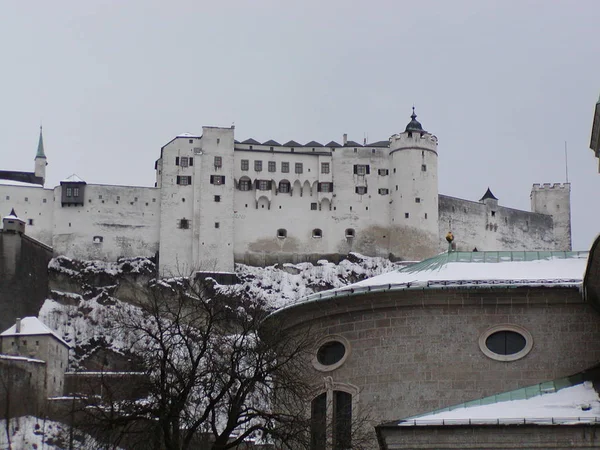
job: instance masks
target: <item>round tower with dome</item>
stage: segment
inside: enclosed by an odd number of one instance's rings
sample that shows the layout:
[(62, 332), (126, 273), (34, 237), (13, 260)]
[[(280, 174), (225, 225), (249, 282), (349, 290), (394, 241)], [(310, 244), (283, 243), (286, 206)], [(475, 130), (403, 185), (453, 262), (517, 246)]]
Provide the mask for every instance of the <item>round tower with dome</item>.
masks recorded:
[(390, 185), (389, 189), (391, 196), (390, 210), (391, 224), (391, 253), (395, 255), (410, 254), (414, 258), (426, 258), (436, 253), (439, 236), (438, 219), (438, 178), (437, 174), (438, 160), (438, 142), (436, 137), (423, 129), (413, 108), (411, 119), (404, 132), (392, 135), (390, 139), (389, 155), (390, 161)]

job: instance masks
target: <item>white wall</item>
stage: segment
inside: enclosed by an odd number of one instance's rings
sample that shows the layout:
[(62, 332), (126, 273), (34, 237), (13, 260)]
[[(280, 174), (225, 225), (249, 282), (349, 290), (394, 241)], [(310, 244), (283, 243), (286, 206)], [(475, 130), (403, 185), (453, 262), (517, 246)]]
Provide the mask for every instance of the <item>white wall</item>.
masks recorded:
[[(54, 197), (52, 189), (45, 189), (41, 187), (29, 186), (5, 185), (0, 184), (0, 219), (10, 214), (13, 207), (18, 217), (25, 221), (26, 230), (26, 234), (50, 246), (52, 245), (53, 227), (53, 221)], [(29, 224), (31, 220), (33, 224)]]

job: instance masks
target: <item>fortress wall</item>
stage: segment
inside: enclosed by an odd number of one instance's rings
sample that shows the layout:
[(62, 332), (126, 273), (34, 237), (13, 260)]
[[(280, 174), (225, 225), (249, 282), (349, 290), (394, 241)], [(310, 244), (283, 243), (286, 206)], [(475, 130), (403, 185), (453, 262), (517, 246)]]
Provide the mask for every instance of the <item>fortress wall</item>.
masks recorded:
[(524, 211), (446, 196), (439, 195), (439, 219), (440, 251), (447, 251), (447, 243), (445, 237), (449, 230), (453, 231), (457, 250), (466, 251), (471, 251), (475, 248), (481, 251), (540, 250), (568, 250), (555, 241), (552, 216)]
[(155, 188), (100, 185), (87, 184), (85, 188), (84, 206), (60, 206), (61, 186), (55, 188), (55, 199), (53, 249), (56, 254), (81, 259), (115, 260), (120, 257), (141, 256), (154, 256), (158, 249), (160, 202), (160, 191)]
[(9, 215), (13, 207), (18, 217), (25, 221), (27, 234), (35, 239), (40, 241), (47, 245), (52, 245), (53, 220), (54, 194), (52, 189), (45, 189), (40, 187), (21, 185), (6, 185), (0, 184), (0, 218)]

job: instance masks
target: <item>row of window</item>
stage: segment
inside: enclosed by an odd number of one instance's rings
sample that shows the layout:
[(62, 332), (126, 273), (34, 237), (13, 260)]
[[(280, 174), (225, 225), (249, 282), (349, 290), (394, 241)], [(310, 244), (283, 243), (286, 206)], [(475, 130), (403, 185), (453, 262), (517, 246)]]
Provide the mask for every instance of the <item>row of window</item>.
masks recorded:
[[(263, 160), (254, 160), (254, 171), (259, 172), (263, 170)], [(281, 162), (281, 173), (290, 173), (290, 162)], [(248, 171), (250, 166), (249, 160), (245, 159), (241, 159), (241, 171)], [(321, 163), (321, 173), (329, 173), (330, 169), (330, 163)], [(276, 162), (272, 161), (268, 161), (268, 172), (276, 172)], [(295, 163), (295, 173), (299, 174), (303, 173), (303, 163)]]
[[(287, 230), (285, 229), (278, 229), (276, 234), (278, 238), (282, 239), (287, 238)], [(355, 235), (355, 230), (351, 228), (345, 230), (345, 237), (349, 239), (354, 238), (356, 234)], [(322, 238), (323, 234), (321, 229), (313, 229), (312, 232), (312, 237), (315, 238)]]
[[(42, 198), (42, 203), (47, 203), (47, 199), (45, 197), (43, 200)], [(24, 197), (24, 201), (27, 202), (29, 201), (29, 198), (28, 197)], [(8, 195), (4, 198), (6, 198), (6, 200), (10, 200), (10, 196)]]
[(80, 193), (80, 189), (77, 187), (67, 187), (66, 190), (66, 197), (79, 197)]

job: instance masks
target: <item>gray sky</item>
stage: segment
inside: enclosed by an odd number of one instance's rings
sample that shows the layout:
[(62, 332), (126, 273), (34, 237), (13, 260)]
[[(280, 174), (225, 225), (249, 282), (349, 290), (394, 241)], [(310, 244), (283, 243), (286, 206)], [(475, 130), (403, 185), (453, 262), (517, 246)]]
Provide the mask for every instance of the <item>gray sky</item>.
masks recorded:
[(369, 141), (383, 140), (406, 127), (413, 102), (423, 127), (439, 137), (439, 184), (441, 193), (477, 201), (489, 186), (503, 205), (528, 210), (531, 183), (565, 181), (564, 140), (568, 141), (574, 249), (587, 249), (600, 229), (600, 210), (596, 192), (600, 192), (600, 176), (589, 143), (594, 105), (600, 92), (600, 3), (596, 0), (558, 1), (309, 1), (114, 1), (2, 1), (0, 18), (1, 91), (0, 132), (0, 168), (32, 171), (40, 120), (44, 125), (49, 187), (75, 172), (89, 183), (153, 186), (153, 165), (163, 145), (180, 132), (201, 133), (202, 125), (236, 126), (236, 139), (319, 141), (340, 140), (344, 132), (359, 143), (367, 133)]

